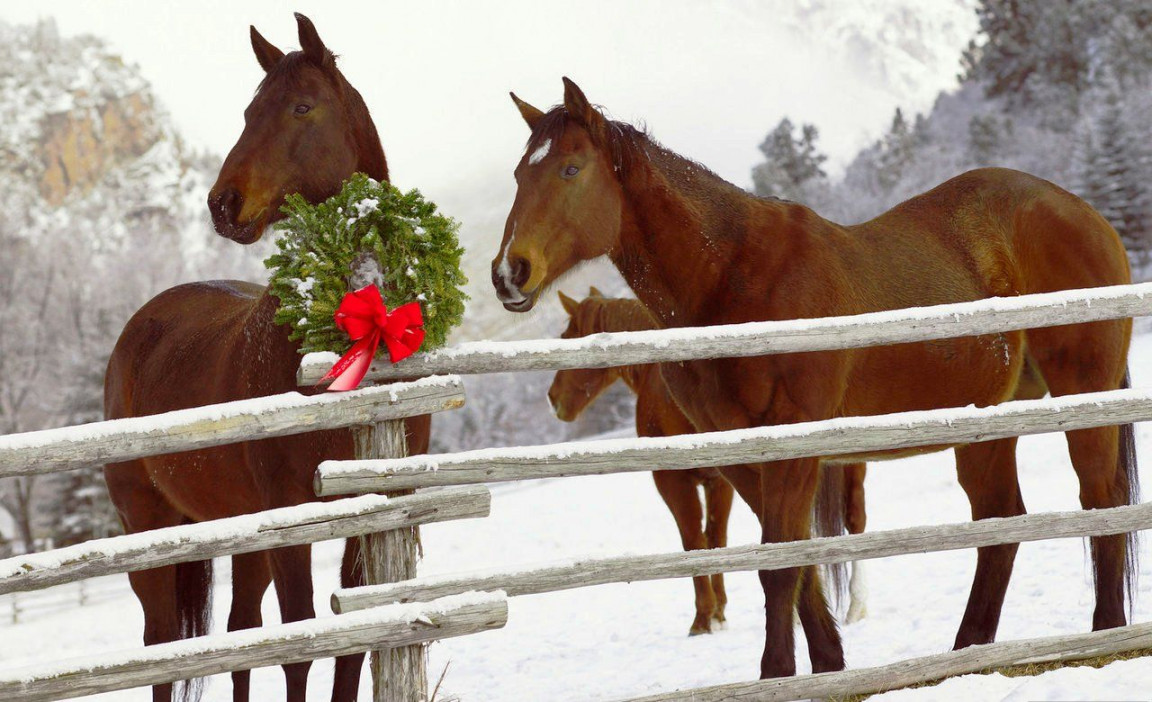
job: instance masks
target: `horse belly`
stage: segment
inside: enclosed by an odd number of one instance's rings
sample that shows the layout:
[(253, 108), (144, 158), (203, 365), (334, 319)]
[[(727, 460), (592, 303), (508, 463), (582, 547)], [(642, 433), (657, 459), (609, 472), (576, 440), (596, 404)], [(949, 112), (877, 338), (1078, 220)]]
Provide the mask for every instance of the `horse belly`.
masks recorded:
[(854, 352), (858, 357), (848, 381), (840, 416), (863, 416), (974, 405), (980, 407), (996, 404), (1012, 398), (1019, 380), (1024, 360), (1024, 332), (1005, 333), (873, 348)]

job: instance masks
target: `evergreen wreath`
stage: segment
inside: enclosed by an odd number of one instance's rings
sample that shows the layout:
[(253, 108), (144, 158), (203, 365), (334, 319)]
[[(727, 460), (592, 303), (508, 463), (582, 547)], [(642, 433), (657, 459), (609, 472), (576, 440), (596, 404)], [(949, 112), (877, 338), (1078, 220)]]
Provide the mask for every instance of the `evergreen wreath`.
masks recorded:
[(407, 192), (358, 172), (345, 182), (340, 193), (319, 204), (311, 205), (298, 194), (288, 196), (282, 210), (287, 217), (276, 224), (278, 251), (263, 262), (272, 272), (270, 290), (281, 302), (273, 321), (292, 326), (291, 339), (301, 341), (301, 352), (330, 351), (342, 354), (349, 346), (348, 336), (334, 325), (334, 314), (345, 294), (369, 284), (377, 284), (389, 310), (414, 300), (420, 303), (426, 336), (421, 351), (444, 345), (451, 328), (460, 323), (468, 296), (461, 289), (467, 281), (460, 268), (463, 251), (457, 237), (459, 223), (438, 213), (435, 204), (426, 200), (416, 188)]

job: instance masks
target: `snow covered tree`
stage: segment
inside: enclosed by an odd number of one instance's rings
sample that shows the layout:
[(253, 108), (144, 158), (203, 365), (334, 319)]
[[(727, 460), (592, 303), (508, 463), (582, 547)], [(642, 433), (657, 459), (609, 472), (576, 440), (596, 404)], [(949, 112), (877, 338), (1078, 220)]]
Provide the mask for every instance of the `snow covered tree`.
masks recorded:
[(897, 107), (888, 133), (880, 143), (876, 159), (877, 179), (881, 188), (886, 191), (893, 190), (916, 155), (918, 132), (909, 125), (901, 109)]
[(827, 178), (821, 166), (827, 160), (827, 156), (819, 152), (816, 145), (819, 133), (813, 124), (802, 124), (799, 136), (795, 135), (795, 127), (788, 118), (784, 118), (768, 135), (759, 148), (765, 157), (765, 162), (754, 167), (752, 173), (753, 191), (761, 197), (770, 196), (793, 200), (804, 200), (804, 185)]
[(1089, 122), (1089, 130), (1082, 136), (1079, 193), (1101, 213), (1116, 229), (1129, 252), (1141, 267), (1147, 265), (1152, 249), (1152, 197), (1148, 186), (1149, 178), (1147, 138), (1134, 138), (1133, 131), (1125, 123), (1123, 95), (1115, 78), (1104, 78), (1107, 83), (1097, 117)]
[(1086, 25), (1092, 16), (1076, 5), (1093, 4), (1093, 0), (1086, 3), (1081, 0), (980, 0), (977, 10), (982, 42), (973, 41), (963, 55), (964, 78), (984, 82), (989, 97), (1006, 96), (1011, 103), (1018, 106), (1031, 103), (1037, 84), (1055, 84), (1077, 91), (1085, 88), (1089, 69), (1088, 33)]

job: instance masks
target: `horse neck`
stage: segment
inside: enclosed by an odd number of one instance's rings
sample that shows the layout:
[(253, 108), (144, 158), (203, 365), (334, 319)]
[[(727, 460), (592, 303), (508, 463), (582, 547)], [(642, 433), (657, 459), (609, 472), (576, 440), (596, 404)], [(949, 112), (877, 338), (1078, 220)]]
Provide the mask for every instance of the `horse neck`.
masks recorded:
[[(727, 271), (743, 254), (741, 242), (747, 237), (784, 238), (789, 228), (784, 223), (795, 216), (791, 208), (807, 209), (800, 205), (755, 197), (715, 175), (705, 167), (672, 152), (638, 134), (630, 137), (628, 164), (621, 177), (624, 200), (619, 248), (611, 254), (614, 263), (645, 306), (662, 326), (689, 326), (707, 322), (708, 304), (722, 294)], [(781, 263), (786, 246), (769, 247), (779, 254), (766, 257), (758, 250), (758, 263), (764, 263), (759, 273), (770, 277)], [(756, 208), (756, 231), (751, 231), (746, 212)]]
[(381, 142), (373, 120), (359, 92), (354, 88), (341, 76), (346, 94), (348, 117), (352, 127), (353, 136), (358, 152), (357, 172), (362, 172), (379, 181), (389, 181), (388, 167)]
[[(615, 299), (611, 298), (599, 300), (594, 332), (608, 332), (645, 331), (659, 328), (659, 325), (640, 300), (624, 298)], [(648, 364), (615, 367), (607, 369), (626, 384), (633, 393), (639, 392), (646, 380), (648, 375), (656, 366)]]

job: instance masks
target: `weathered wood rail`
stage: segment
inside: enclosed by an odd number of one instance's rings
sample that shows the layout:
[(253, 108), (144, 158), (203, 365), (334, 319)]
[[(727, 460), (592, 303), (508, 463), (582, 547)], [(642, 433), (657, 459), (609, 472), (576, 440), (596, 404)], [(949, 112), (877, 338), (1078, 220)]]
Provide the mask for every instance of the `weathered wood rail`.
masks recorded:
[[(648, 363), (845, 349), (987, 334), (998, 332), (1131, 317), (1152, 314), (1152, 282), (1012, 297), (880, 312), (843, 317), (762, 322), (700, 328), (682, 328), (592, 335), (576, 339), (468, 343), (414, 356), (396, 364), (374, 363), (365, 379), (370, 382), (447, 373), (468, 374), (607, 367)], [(316, 384), (332, 364), (334, 356), (306, 355), (298, 375), (301, 384)]]
[(1038, 514), (925, 527), (918, 527), (801, 541), (643, 555), (575, 560), (565, 564), (501, 571), (426, 577), (391, 584), (339, 589), (332, 595), (332, 610), (343, 613), (391, 603), (417, 602), (477, 590), (502, 590), (509, 596), (530, 595), (614, 583), (635, 582), (743, 571), (768, 570), (819, 564), (842, 563), (886, 557), (1052, 539), (1110, 535), (1152, 528), (1152, 503), (1107, 509)]
[(730, 684), (664, 693), (632, 699), (627, 702), (717, 702), (733, 700), (764, 702), (816, 699), (849, 695), (877, 693), (964, 674), (984, 672), (997, 667), (1056, 661), (1078, 660), (1152, 647), (1152, 623), (1142, 623), (1119, 628), (1080, 634), (1029, 639), (973, 646), (961, 650), (911, 659), (876, 667)]
[(85, 542), (69, 547), (0, 560), (0, 594), (41, 588), (114, 573), (143, 570), (166, 565), (332, 539), (353, 537), (372, 532), (406, 528), (423, 523), (487, 516), (490, 508), (490, 494), (486, 488), (476, 486), (452, 491), (435, 491), (394, 498), (372, 495), (321, 503), (311, 503), (220, 520), (184, 525)]
[(316, 491), (322, 495), (358, 493), (384, 490), (652, 470), (654, 465), (673, 470), (752, 463), (813, 456), (837, 456), (867, 457), (891, 449), (958, 444), (1022, 435), (1112, 425), (1152, 419), (1152, 392), (1145, 390), (1119, 390), (1036, 400), (1008, 402), (984, 408), (969, 407), (821, 421), (669, 437), (575, 442), (543, 446), (480, 450), (451, 454), (418, 456), (389, 460), (324, 461), (317, 470)]
[(235, 443), (258, 438), (267, 438), (368, 424), (458, 408), (465, 399), (459, 377), (440, 377), (338, 393), (305, 396), (295, 392), (141, 417), (103, 421), (79, 426), (0, 436), (0, 478), (54, 472), (95, 464), (106, 463)]
[(426, 603), (377, 608), (349, 614), (206, 636), (114, 653), (0, 671), (0, 699), (33, 702), (64, 699), (229, 672), (363, 652), (370, 649), (401, 647), (503, 627), (507, 620), (507, 604), (503, 593), (473, 593)]

